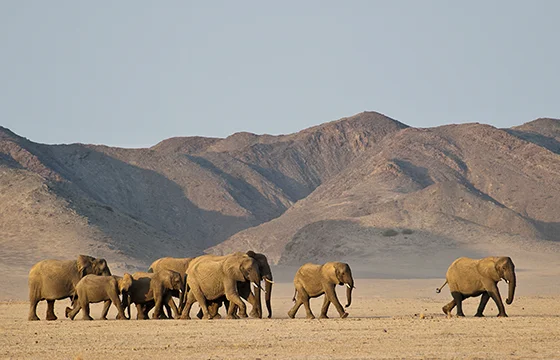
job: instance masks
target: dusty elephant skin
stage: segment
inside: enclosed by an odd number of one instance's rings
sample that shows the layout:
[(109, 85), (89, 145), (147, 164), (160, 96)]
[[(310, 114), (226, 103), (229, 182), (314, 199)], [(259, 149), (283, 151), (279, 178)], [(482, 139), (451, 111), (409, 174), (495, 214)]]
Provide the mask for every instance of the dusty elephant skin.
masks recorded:
[[(171, 270), (181, 274), (182, 286), (181, 292), (176, 290), (171, 291), (171, 296), (179, 298), (179, 306), (178, 311), (180, 315), (184, 307), (185, 300), (184, 296), (186, 288), (186, 272), (190, 263), (195, 258), (182, 258), (164, 257), (166, 258), (161, 258), (153, 262), (148, 269), (148, 273), (156, 272), (162, 270)], [(172, 317), (171, 308), (168, 304), (164, 304), (167, 311), (167, 316)]]
[(203, 312), (203, 317), (207, 319), (211, 319), (213, 315), (209, 312), (208, 305), (208, 300), (221, 299), (224, 295), (231, 304), (228, 310), (227, 318), (231, 319), (238, 317), (234, 313), (235, 305), (239, 308), (240, 316), (246, 316), (246, 306), (239, 294), (237, 286), (238, 282), (252, 282), (257, 288), (255, 297), (260, 298), (260, 287), (261, 275), (259, 271), (259, 264), (255, 259), (242, 253), (235, 253), (224, 256), (218, 256), (210, 255), (198, 257), (191, 263), (187, 272), (187, 284), (189, 289), (187, 297), (187, 302), (181, 317), (183, 319), (190, 319), (190, 311), (193, 304), (198, 302)]
[(453, 300), (442, 308), (443, 312), (449, 316), (453, 308), (457, 305), (457, 316), (465, 317), (462, 307), (462, 301), (470, 297), (476, 297), (482, 295), (480, 303), (475, 316), (480, 317), (484, 317), (483, 312), (489, 299), (493, 299), (499, 311), (498, 317), (507, 317), (500, 293), (497, 284), (500, 280), (504, 279), (508, 284), (508, 296), (505, 302), (509, 305), (513, 302), (516, 286), (516, 280), (515, 267), (510, 257), (489, 257), (478, 260), (463, 257), (454, 261), (450, 266), (446, 275), (446, 281), (441, 287), (435, 290), (439, 293), (448, 282)]
[(132, 275), (133, 281), (128, 292), (130, 301), (122, 306), (128, 308), (128, 317), (130, 317), (130, 307), (133, 302), (137, 306), (137, 319), (148, 319), (148, 312), (154, 307), (153, 319), (167, 318), (163, 312), (163, 305), (168, 304), (172, 307), (175, 319), (179, 317), (179, 312), (172, 299), (171, 292), (175, 290), (182, 291), (183, 287), (181, 276), (178, 272), (167, 270), (161, 270), (153, 273), (137, 272)]
[(29, 295), (30, 307), (28, 320), (40, 320), (35, 311), (40, 300), (46, 300), (48, 304), (46, 318), (48, 320), (57, 320), (54, 309), (55, 300), (59, 300), (74, 296), (75, 292), (75, 287), (82, 277), (90, 274), (107, 276), (112, 275), (105, 259), (97, 259), (93, 257), (84, 255), (79, 255), (77, 260), (43, 260), (34, 265), (30, 270), (28, 283), (29, 287)]
[(341, 318), (345, 318), (349, 315), (344, 310), (337, 297), (335, 287), (337, 284), (346, 286), (347, 303), (344, 307), (350, 307), (352, 300), (352, 291), (354, 288), (354, 282), (349, 265), (341, 262), (330, 262), (322, 265), (308, 263), (300, 267), (294, 278), (295, 293), (293, 299), (295, 303), (291, 310), (287, 313), (290, 318), (294, 318), (301, 305), (305, 307), (308, 319), (314, 319), (315, 317), (311, 310), (309, 300), (325, 294), (323, 305), (321, 311), (320, 318), (328, 318), (327, 314), (330, 304), (333, 303)]
[(104, 307), (102, 312), (101, 319), (107, 320), (107, 314), (111, 305), (114, 304), (118, 312), (117, 319), (126, 319), (121, 301), (119, 297), (121, 293), (125, 298), (133, 280), (131, 274), (125, 273), (123, 277), (115, 276), (108, 276), (88, 275), (81, 279), (76, 286), (76, 293), (72, 302), (73, 308), (67, 307), (65, 313), (67, 318), (73, 320), (80, 310), (82, 310), (84, 320), (94, 320), (90, 315), (90, 303), (95, 303), (104, 302)]
[[(265, 302), (268, 313), (267, 317), (272, 319), (272, 307), (271, 303), (272, 287), (274, 283), (271, 269), (266, 255), (260, 253), (256, 253), (252, 251), (248, 251), (245, 255), (250, 257), (256, 260), (258, 264), (260, 273), (265, 285)], [(255, 289), (255, 294), (252, 293), (251, 289), (252, 287), (249, 281), (239, 282), (238, 281), (237, 286), (240, 297), (248, 301), (252, 305), (252, 310), (249, 316), (256, 318), (262, 318), (263, 313), (260, 293), (261, 289)], [(226, 311), (229, 311), (229, 302), (225, 296), (209, 302), (209, 312), (212, 317), (219, 317), (218, 311), (220, 306), (225, 303)], [(196, 317), (202, 318), (203, 314), (200, 309)], [(237, 306), (233, 304), (234, 308), (233, 312), (236, 314)], [(246, 314), (238, 314), (242, 317), (246, 317)], [(238, 255), (243, 256), (243, 254), (238, 252)]]

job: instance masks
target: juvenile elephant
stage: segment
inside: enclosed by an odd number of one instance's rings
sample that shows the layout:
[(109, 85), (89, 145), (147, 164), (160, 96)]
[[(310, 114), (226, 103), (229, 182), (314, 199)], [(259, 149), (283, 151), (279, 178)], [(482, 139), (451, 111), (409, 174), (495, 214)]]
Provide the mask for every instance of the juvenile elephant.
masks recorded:
[[(240, 297), (237, 286), (238, 282), (244, 282), (248, 281), (253, 283), (260, 289), (259, 283), (261, 279), (258, 262), (253, 258), (241, 253), (236, 253), (224, 256), (203, 256), (196, 259), (192, 262), (187, 271), (187, 285), (190, 289), (187, 296), (187, 302), (184, 310), (181, 316), (182, 319), (190, 319), (190, 311), (194, 302), (198, 302), (202, 309), (204, 318), (212, 319), (212, 315), (209, 313), (207, 302), (210, 300), (215, 300), (225, 296), (228, 301), (239, 307), (241, 313), (246, 313), (246, 306)], [(229, 306), (227, 318), (231, 319), (236, 317), (233, 312), (235, 306)]]
[(163, 304), (168, 304), (172, 307), (175, 314), (175, 318), (179, 317), (178, 310), (171, 298), (171, 290), (183, 291), (183, 285), (180, 273), (171, 270), (161, 270), (153, 273), (137, 272), (132, 275), (133, 280), (128, 292), (130, 301), (123, 305), (128, 308), (128, 315), (130, 318), (130, 307), (131, 303), (136, 304), (137, 310), (137, 319), (147, 319), (149, 310), (154, 307), (153, 319), (165, 318), (162, 311)]
[(338, 262), (329, 262), (322, 265), (308, 263), (300, 267), (294, 278), (295, 292), (292, 300), (296, 302), (288, 314), (289, 318), (294, 318), (299, 308), (303, 304), (306, 310), (308, 320), (315, 318), (310, 307), (309, 299), (317, 297), (325, 294), (324, 301), (322, 306), (320, 318), (328, 318), (327, 314), (330, 304), (333, 303), (337, 310), (341, 318), (345, 318), (349, 315), (344, 310), (337, 297), (335, 287), (337, 284), (346, 286), (347, 303), (344, 307), (350, 307), (352, 299), (352, 291), (354, 288), (354, 282), (349, 264)]
[(482, 296), (478, 309), (475, 316), (482, 317), (486, 305), (490, 297), (495, 301), (499, 311), (498, 316), (507, 317), (497, 284), (503, 278), (509, 285), (508, 297), (505, 302), (509, 305), (513, 302), (516, 285), (516, 280), (515, 267), (510, 257), (487, 257), (479, 260), (463, 257), (454, 261), (448, 269), (446, 276), (446, 281), (441, 287), (435, 290), (439, 293), (444, 286), (448, 283), (453, 299), (450, 303), (446, 304), (442, 309), (445, 314), (450, 315), (453, 308), (457, 305), (457, 316), (464, 316), (462, 308), (462, 301), (467, 298), (472, 297)]
[[(178, 312), (181, 313), (183, 309), (185, 302), (184, 296), (185, 292), (186, 284), (186, 272), (190, 263), (194, 258), (182, 258), (164, 257), (166, 258), (161, 258), (153, 262), (148, 269), (148, 273), (155, 272), (162, 270), (170, 270), (178, 272), (181, 276), (183, 287), (182, 291), (172, 291), (171, 294), (173, 296), (179, 298), (179, 307)], [(168, 304), (164, 304), (166, 308), (168, 317), (171, 317), (171, 308)]]
[(84, 255), (79, 255), (77, 260), (44, 260), (37, 263), (30, 269), (28, 282), (30, 307), (28, 320), (40, 320), (36, 313), (37, 304), (42, 300), (47, 300), (47, 307), (46, 320), (56, 320), (57, 318), (54, 312), (54, 306), (55, 300), (59, 300), (74, 296), (75, 291), (75, 287), (81, 278), (89, 274), (110, 276), (111, 272), (105, 259), (97, 259), (93, 257)]
[[(234, 253), (240, 256), (248, 256), (256, 260), (258, 264), (260, 273), (262, 278), (265, 282), (265, 303), (267, 307), (268, 314), (268, 318), (272, 318), (271, 296), (272, 290), (272, 286), (274, 283), (271, 269), (266, 256), (264, 254), (256, 253), (252, 251), (248, 251), (246, 254), (240, 253)], [(255, 289), (255, 294), (252, 293), (251, 288), (251, 284), (248, 280), (244, 282), (238, 282), (237, 286), (240, 297), (248, 301), (252, 306), (251, 317), (262, 318), (262, 314), (261, 293), (260, 289)], [(209, 312), (212, 317), (219, 316), (218, 310), (222, 303), (226, 303), (226, 308), (229, 312), (228, 307), (229, 303), (225, 297), (225, 296), (212, 301), (209, 305)], [(202, 311), (201, 309), (197, 315), (200, 318), (202, 318)], [(240, 317), (246, 317), (246, 313), (240, 312)], [(209, 257), (220, 258), (217, 256), (209, 255), (205, 255), (205, 257)], [(235, 313), (237, 307), (233, 304), (234, 308), (233, 312)]]
[(122, 294), (126, 297), (133, 280), (131, 274), (125, 273), (123, 277), (115, 276), (108, 276), (88, 275), (82, 278), (76, 286), (76, 291), (73, 302), (73, 309), (67, 306), (65, 314), (67, 318), (73, 319), (81, 309), (83, 313), (83, 320), (93, 320), (90, 314), (90, 309), (89, 304), (92, 303), (104, 302), (104, 307), (102, 312), (101, 319), (107, 320), (106, 316), (111, 305), (114, 304), (118, 312), (117, 319), (126, 319), (121, 301), (118, 295)]

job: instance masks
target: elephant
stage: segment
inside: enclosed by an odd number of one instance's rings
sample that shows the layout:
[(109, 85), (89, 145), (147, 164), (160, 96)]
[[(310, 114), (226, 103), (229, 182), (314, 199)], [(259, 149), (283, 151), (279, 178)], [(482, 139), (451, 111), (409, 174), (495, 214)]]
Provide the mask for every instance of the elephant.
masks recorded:
[(163, 304), (167, 303), (171, 305), (175, 314), (175, 318), (179, 318), (179, 312), (171, 298), (172, 290), (183, 291), (183, 284), (181, 276), (178, 272), (170, 270), (161, 270), (153, 273), (141, 272), (137, 272), (132, 275), (133, 280), (128, 292), (129, 298), (123, 306), (128, 308), (128, 317), (130, 317), (130, 306), (132, 303), (136, 304), (137, 310), (137, 319), (148, 319), (148, 313), (152, 307), (155, 307), (152, 319), (166, 318), (163, 313)]
[(346, 286), (347, 303), (344, 307), (348, 308), (351, 304), (352, 300), (352, 292), (354, 288), (354, 282), (351, 270), (348, 264), (340, 262), (328, 262), (322, 265), (309, 263), (305, 264), (299, 268), (294, 278), (295, 293), (292, 301), (295, 302), (294, 306), (289, 310), (288, 315), (290, 318), (294, 318), (299, 308), (303, 304), (306, 310), (308, 320), (315, 318), (310, 307), (309, 299), (317, 297), (325, 294), (324, 302), (322, 306), (320, 318), (328, 318), (327, 314), (330, 303), (334, 304), (341, 318), (346, 318), (348, 314), (341, 305), (336, 294), (335, 287), (337, 284)]
[(473, 259), (462, 257), (455, 260), (448, 269), (446, 275), (446, 281), (441, 287), (436, 289), (437, 294), (448, 283), (453, 300), (442, 308), (443, 312), (450, 317), (452, 308), (457, 307), (457, 316), (464, 316), (462, 308), (462, 301), (467, 298), (472, 297), (482, 296), (478, 309), (475, 316), (480, 317), (484, 316), (483, 312), (490, 297), (494, 300), (499, 310), (498, 317), (507, 317), (497, 284), (502, 278), (509, 284), (508, 295), (506, 302), (508, 305), (513, 302), (516, 285), (516, 280), (515, 267), (510, 257), (488, 257), (481, 259)]
[[(148, 270), (148, 273), (156, 272), (160, 270), (170, 270), (178, 272), (181, 276), (183, 284), (183, 288), (182, 291), (175, 291), (171, 292), (172, 296), (179, 298), (179, 310), (178, 308), (179, 315), (182, 311), (185, 303), (184, 297), (186, 285), (186, 272), (190, 263), (194, 258), (181, 258), (165, 257), (154, 261), (150, 266)], [(171, 317), (171, 308), (168, 304), (164, 304), (166, 308), (168, 317)]]
[[(210, 320), (212, 317), (208, 310), (208, 301), (219, 299), (223, 296), (234, 305), (238, 306), (241, 313), (246, 313), (246, 306), (239, 294), (237, 286), (238, 282), (251, 282), (260, 289), (261, 275), (259, 271), (259, 264), (255, 259), (242, 253), (236, 253), (224, 256), (202, 256), (195, 259), (190, 265), (187, 271), (187, 286), (189, 289), (187, 296), (187, 301), (180, 319), (190, 319), (190, 311), (194, 302), (198, 302), (203, 312), (203, 317)], [(229, 306), (227, 319), (238, 318), (234, 313), (234, 306)]]
[(28, 320), (40, 320), (36, 313), (37, 304), (42, 300), (47, 300), (47, 305), (46, 320), (57, 320), (57, 318), (54, 312), (54, 306), (55, 300), (60, 300), (73, 297), (75, 293), (75, 287), (82, 277), (90, 274), (107, 276), (112, 275), (105, 259), (83, 255), (79, 255), (76, 260), (44, 260), (37, 263), (30, 269), (28, 282), (29, 290), (30, 312), (29, 310)]
[(119, 296), (121, 294), (126, 297), (133, 280), (131, 274), (125, 273), (123, 277), (117, 276), (109, 276), (87, 275), (80, 280), (76, 286), (76, 290), (73, 302), (73, 308), (67, 307), (65, 313), (66, 317), (72, 320), (81, 309), (83, 313), (83, 320), (93, 320), (90, 314), (90, 309), (89, 304), (92, 303), (104, 302), (104, 307), (102, 313), (101, 319), (106, 320), (106, 316), (111, 305), (114, 304), (118, 312), (117, 319), (127, 319)]
[[(248, 251), (245, 255), (250, 257), (256, 260), (259, 266), (259, 271), (265, 283), (265, 303), (267, 307), (268, 314), (268, 318), (272, 318), (271, 296), (272, 290), (272, 286), (274, 283), (271, 269), (266, 256), (264, 254), (256, 253), (252, 251)], [(260, 293), (260, 289), (256, 289), (254, 296), (251, 290), (251, 283), (246, 281), (247, 282), (238, 282), (237, 286), (240, 297), (248, 301), (252, 306), (251, 317), (262, 318), (262, 309)], [(222, 303), (226, 303), (226, 310), (228, 310), (229, 301), (224, 297), (211, 301), (209, 305), (209, 311), (212, 317), (219, 317), (218, 310)], [(201, 309), (197, 315), (200, 318), (202, 318), (202, 311)], [(248, 315), (241, 313), (242, 318)], [(241, 256), (244, 255), (241, 253), (235, 253)], [(236, 307), (234, 304), (234, 312), (236, 311)]]

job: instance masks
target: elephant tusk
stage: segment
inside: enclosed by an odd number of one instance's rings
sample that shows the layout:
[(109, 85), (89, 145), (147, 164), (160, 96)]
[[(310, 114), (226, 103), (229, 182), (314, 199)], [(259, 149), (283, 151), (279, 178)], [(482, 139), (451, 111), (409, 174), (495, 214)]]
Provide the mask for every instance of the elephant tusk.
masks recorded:
[(344, 284), (350, 289), (352, 289), (352, 288), (348, 283)]
[(269, 278), (264, 278), (265, 281), (270, 283), (273, 284), (274, 284), (274, 281), (267, 279)]

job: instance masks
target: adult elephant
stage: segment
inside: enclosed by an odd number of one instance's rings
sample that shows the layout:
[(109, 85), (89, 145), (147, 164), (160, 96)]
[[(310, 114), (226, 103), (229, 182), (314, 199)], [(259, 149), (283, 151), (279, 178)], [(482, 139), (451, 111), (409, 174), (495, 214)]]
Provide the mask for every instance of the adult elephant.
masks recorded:
[(299, 268), (294, 278), (295, 293), (292, 300), (296, 302), (288, 314), (289, 318), (294, 318), (299, 308), (303, 304), (306, 310), (308, 320), (315, 318), (311, 310), (309, 300), (325, 294), (324, 301), (322, 306), (320, 318), (328, 318), (327, 314), (330, 304), (333, 303), (337, 310), (341, 318), (345, 318), (349, 315), (344, 310), (337, 297), (335, 289), (335, 285), (344, 285), (348, 288), (346, 292), (347, 298), (346, 308), (351, 305), (352, 297), (352, 291), (354, 288), (354, 282), (351, 270), (348, 264), (340, 262), (329, 262), (322, 265), (308, 263)]
[(97, 259), (93, 257), (84, 255), (79, 255), (77, 260), (44, 260), (37, 263), (30, 269), (28, 281), (30, 308), (28, 320), (40, 320), (36, 313), (36, 309), (39, 302), (43, 300), (47, 300), (47, 305), (46, 320), (56, 320), (57, 318), (54, 312), (54, 305), (55, 301), (67, 298), (72, 298), (75, 292), (75, 287), (81, 278), (89, 274), (100, 275), (112, 275), (105, 259)]
[[(187, 272), (187, 285), (189, 289), (186, 305), (181, 316), (182, 319), (190, 319), (190, 311), (194, 302), (198, 302), (202, 309), (204, 318), (211, 319), (212, 317), (208, 310), (208, 301), (219, 299), (223, 296), (233, 305), (239, 307), (241, 313), (246, 313), (246, 306), (239, 295), (237, 284), (241, 282), (251, 281), (256, 287), (260, 289), (261, 276), (257, 261), (253, 258), (241, 253), (236, 253), (224, 256), (202, 256), (192, 261)], [(234, 314), (234, 306), (229, 306), (227, 318), (237, 318)]]
[[(171, 270), (176, 272), (181, 275), (181, 279), (183, 283), (183, 287), (182, 291), (177, 291), (175, 290), (171, 292), (171, 295), (179, 299), (179, 308), (178, 310), (180, 314), (183, 309), (185, 301), (184, 297), (186, 285), (186, 272), (190, 263), (195, 258), (181, 258), (165, 257), (157, 260), (152, 263), (148, 269), (148, 273), (156, 272), (162, 270)], [(171, 317), (171, 308), (168, 304), (164, 304), (166, 308), (168, 317)]]
[[(265, 282), (265, 302), (268, 313), (268, 318), (272, 318), (272, 309), (271, 302), (272, 286), (274, 283), (271, 269), (266, 256), (260, 253), (256, 253), (252, 251), (248, 251), (245, 255), (241, 252), (233, 253), (239, 256), (249, 256), (257, 261), (262, 280)], [(255, 289), (255, 294), (252, 293), (251, 288), (251, 284), (248, 280), (244, 282), (238, 282), (237, 286), (240, 297), (248, 301), (252, 306), (251, 317), (262, 318), (263, 314), (261, 300), (260, 289)], [(212, 317), (218, 316), (218, 310), (222, 303), (226, 303), (226, 310), (228, 307), (229, 303), (225, 297), (211, 301), (209, 307), (209, 311)], [(219, 256), (210, 255), (206, 255), (203, 257), (219, 259)], [(202, 318), (202, 311), (199, 311), (197, 317)], [(246, 317), (247, 315), (241, 311), (240, 314), (241, 317)], [(236, 310), (236, 306), (234, 305), (234, 313)]]
[(128, 292), (128, 296), (125, 304), (125, 299), (123, 299), (123, 307), (128, 307), (128, 316), (130, 319), (130, 307), (133, 302), (137, 308), (137, 319), (147, 319), (149, 311), (154, 307), (153, 319), (165, 318), (162, 310), (164, 304), (170, 304), (175, 314), (175, 318), (179, 318), (179, 313), (174, 303), (171, 298), (171, 292), (175, 290), (179, 291), (183, 291), (183, 283), (180, 274), (171, 270), (161, 270), (153, 273), (137, 272), (131, 275), (133, 280)]
[(467, 298), (472, 297), (482, 296), (478, 309), (475, 316), (482, 317), (484, 309), (490, 297), (493, 299), (497, 306), (499, 311), (498, 316), (503, 317), (507, 316), (499, 291), (497, 284), (503, 278), (509, 285), (508, 297), (505, 302), (509, 305), (513, 302), (516, 285), (516, 280), (515, 267), (510, 257), (488, 257), (481, 259), (474, 259), (462, 257), (453, 262), (448, 269), (446, 276), (446, 281), (441, 287), (435, 290), (439, 293), (444, 286), (448, 283), (453, 300), (442, 308), (443, 312), (449, 316), (453, 308), (457, 305), (457, 316), (464, 316), (462, 308), (462, 301)]

